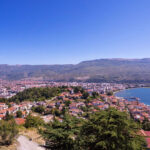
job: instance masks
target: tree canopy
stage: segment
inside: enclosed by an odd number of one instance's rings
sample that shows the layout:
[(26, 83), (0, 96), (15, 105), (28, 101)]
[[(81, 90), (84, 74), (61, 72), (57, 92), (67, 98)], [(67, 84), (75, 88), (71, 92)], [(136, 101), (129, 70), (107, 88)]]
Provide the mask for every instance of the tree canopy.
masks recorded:
[(90, 116), (89, 120), (86, 121), (83, 125), (81, 129), (79, 138), (78, 140), (82, 150), (86, 149), (89, 150), (141, 150), (145, 147), (145, 142), (143, 138), (139, 135), (138, 134), (140, 127), (132, 120), (131, 120), (125, 112), (121, 112), (112, 108), (109, 108), (108, 110), (97, 112), (94, 114)]
[(64, 88), (60, 87), (59, 88), (55, 87), (50, 88), (50, 87), (41, 88), (43, 87), (39, 88), (30, 88), (18, 93), (7, 101), (11, 101), (15, 102), (30, 101), (42, 101), (48, 99), (49, 99), (56, 96), (63, 91), (64, 91)]
[(44, 124), (44, 122), (41, 118), (37, 116), (33, 116), (30, 114), (29, 114), (26, 119), (25, 123), (25, 127), (28, 128), (36, 127), (34, 128), (36, 128)]
[(42, 114), (45, 112), (45, 107), (41, 105), (38, 105), (40, 106), (32, 107), (32, 111)]
[(115, 109), (111, 108), (107, 109), (109, 110), (103, 110), (90, 115), (89, 119), (88, 120), (74, 119), (70, 116), (69, 115), (65, 116), (62, 122), (56, 120), (45, 127), (47, 128), (41, 132), (46, 141), (47, 145), (49, 149), (54, 150), (78, 150), (113, 150), (142, 150), (146, 146), (145, 141), (138, 133), (140, 129), (140, 126), (129, 117), (125, 112), (121, 112)]
[(76, 146), (76, 142), (75, 140), (77, 135), (79, 134), (80, 120), (67, 114), (65, 114), (65, 115), (62, 122), (61, 122), (56, 119), (52, 122), (50, 124), (46, 125), (46, 129), (42, 131), (41, 132), (41, 133), (43, 136), (45, 138), (47, 147), (52, 150), (74, 150)]
[(16, 117), (18, 118), (22, 118), (22, 114), (23, 116), (22, 111), (18, 110), (16, 113)]
[(11, 144), (18, 133), (18, 130), (16, 124), (14, 120), (11, 120), (7, 121), (1, 120), (0, 123), (0, 145), (9, 145)]

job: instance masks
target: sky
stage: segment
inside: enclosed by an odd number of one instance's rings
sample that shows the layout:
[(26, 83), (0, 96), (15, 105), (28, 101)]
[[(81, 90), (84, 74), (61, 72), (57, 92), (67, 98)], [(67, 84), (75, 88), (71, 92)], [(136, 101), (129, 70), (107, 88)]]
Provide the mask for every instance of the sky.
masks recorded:
[(0, 0), (0, 64), (11, 64), (9, 65), (18, 64), (76, 64), (82, 61), (105, 58), (146, 58), (150, 57), (150, 0)]

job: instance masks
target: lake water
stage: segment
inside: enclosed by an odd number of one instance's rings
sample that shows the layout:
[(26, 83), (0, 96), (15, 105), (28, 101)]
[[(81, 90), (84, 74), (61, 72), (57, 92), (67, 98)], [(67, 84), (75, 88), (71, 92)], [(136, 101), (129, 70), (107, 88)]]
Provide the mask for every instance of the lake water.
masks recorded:
[(129, 89), (117, 92), (116, 94), (115, 92), (115, 96), (126, 98), (126, 99), (131, 100), (130, 98), (132, 97), (136, 97), (140, 98), (140, 102), (142, 102), (148, 105), (150, 105), (150, 88), (136, 88), (132, 89)]

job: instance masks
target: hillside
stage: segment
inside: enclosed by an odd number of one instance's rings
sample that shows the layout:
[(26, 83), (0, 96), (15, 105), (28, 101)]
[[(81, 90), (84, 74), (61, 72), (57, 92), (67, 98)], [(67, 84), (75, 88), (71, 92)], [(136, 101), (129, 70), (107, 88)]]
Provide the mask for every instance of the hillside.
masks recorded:
[(22, 65), (0, 65), (0, 78), (3, 79), (11, 80), (28, 79), (34, 79), (51, 80), (60, 81), (58, 80), (68, 81), (72, 81), (76, 80), (80, 81), (99, 82), (127, 82), (131, 83), (133, 82), (142, 83), (149, 82), (150, 80), (150, 61), (149, 57), (144, 59), (101, 59), (89, 61), (85, 61), (75, 65)]

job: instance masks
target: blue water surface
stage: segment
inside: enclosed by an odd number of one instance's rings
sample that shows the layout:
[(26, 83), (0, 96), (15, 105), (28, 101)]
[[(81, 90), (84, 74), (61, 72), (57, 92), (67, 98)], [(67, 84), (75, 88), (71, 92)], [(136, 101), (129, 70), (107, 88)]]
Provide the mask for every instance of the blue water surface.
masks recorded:
[(115, 92), (115, 96), (126, 98), (126, 99), (131, 100), (130, 98), (136, 97), (140, 98), (140, 102), (142, 102), (148, 105), (150, 105), (150, 88), (136, 88), (132, 89), (128, 89), (121, 91), (120, 91), (116, 93)]

